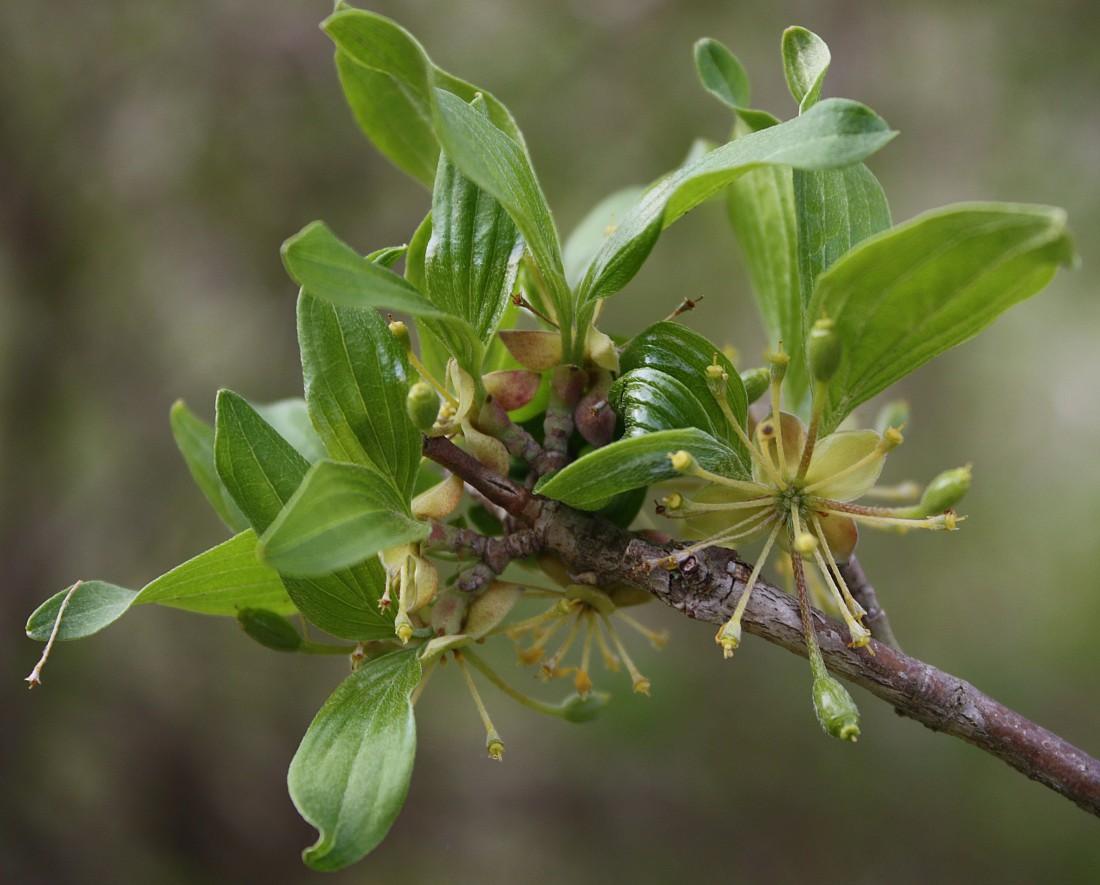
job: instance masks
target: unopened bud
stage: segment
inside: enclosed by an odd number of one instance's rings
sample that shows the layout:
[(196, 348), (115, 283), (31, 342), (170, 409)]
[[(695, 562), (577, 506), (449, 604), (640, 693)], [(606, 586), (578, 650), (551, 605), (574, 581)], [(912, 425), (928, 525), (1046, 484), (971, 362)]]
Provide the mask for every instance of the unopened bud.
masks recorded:
[(807, 342), (807, 353), (810, 370), (815, 381), (826, 383), (833, 377), (839, 365), (843, 350), (841, 338), (832, 320), (824, 317), (815, 322), (810, 331)]
[(302, 644), (302, 639), (297, 629), (284, 617), (270, 610), (258, 608), (245, 608), (238, 612), (237, 619), (246, 634), (264, 646), (275, 650), (292, 652), (298, 650)]
[(833, 677), (824, 673), (820, 678), (815, 678), (812, 691), (815, 712), (822, 727), (829, 734), (840, 739), (855, 742), (860, 733), (860, 715), (854, 701), (844, 687)]
[(411, 351), (411, 339), (406, 325), (401, 321), (392, 321), (388, 324), (390, 330), (406, 352)]
[(740, 377), (745, 388), (747, 403), (751, 404), (761, 398), (768, 389), (770, 382), (770, 370), (761, 366), (742, 372)]
[(460, 633), (469, 606), (471, 601), (470, 594), (459, 590), (453, 586), (446, 589), (435, 598), (431, 613), (431, 627), (436, 636), (453, 635)]
[(427, 432), (431, 429), (439, 415), (440, 401), (438, 394), (426, 381), (418, 381), (409, 388), (406, 400), (406, 410), (411, 421), (421, 432)]
[(483, 636), (495, 627), (509, 614), (522, 592), (519, 585), (507, 582), (493, 581), (485, 592), (470, 605), (465, 625), (465, 632), (476, 639)]
[(818, 540), (812, 533), (802, 532), (795, 537), (794, 542), (794, 549), (803, 556), (812, 555), (818, 546)]
[(963, 467), (947, 470), (940, 474), (928, 484), (917, 506), (921, 516), (930, 516), (942, 513), (950, 509), (962, 499), (969, 489), (972, 477), (971, 464)]
[(504, 746), (503, 742), (495, 731), (491, 731), (487, 733), (486, 745), (486, 749), (490, 757), (494, 760), (499, 762), (502, 761)]

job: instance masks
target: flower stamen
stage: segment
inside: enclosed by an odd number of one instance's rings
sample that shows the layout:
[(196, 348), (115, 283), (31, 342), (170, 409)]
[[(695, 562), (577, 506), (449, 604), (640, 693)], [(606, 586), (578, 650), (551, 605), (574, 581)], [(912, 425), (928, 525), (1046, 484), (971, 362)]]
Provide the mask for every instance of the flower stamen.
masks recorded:
[(720, 629), (716, 635), (715, 640), (722, 648), (724, 658), (730, 658), (740, 643), (741, 635), (741, 620), (756, 582), (782, 526), (778, 523), (771, 531), (762, 551), (756, 562), (739, 600), (733, 615)]

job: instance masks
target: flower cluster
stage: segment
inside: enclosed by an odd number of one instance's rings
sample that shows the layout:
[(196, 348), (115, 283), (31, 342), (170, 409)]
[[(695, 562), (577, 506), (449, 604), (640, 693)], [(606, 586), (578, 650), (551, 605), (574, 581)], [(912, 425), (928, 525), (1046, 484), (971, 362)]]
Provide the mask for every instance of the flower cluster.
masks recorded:
[[(770, 377), (772, 411), (749, 434), (731, 412), (722, 393), (727, 376), (717, 364), (708, 368), (708, 381), (731, 426), (751, 458), (751, 480), (725, 476), (703, 469), (687, 451), (670, 452), (671, 463), (680, 474), (703, 482), (689, 497), (674, 492), (663, 501), (663, 515), (684, 520), (690, 533), (700, 540), (675, 552), (662, 563), (672, 569), (703, 547), (718, 545), (727, 547), (762, 536), (764, 545), (731, 618), (717, 631), (716, 640), (728, 658), (741, 641), (741, 623), (750, 595), (775, 545), (790, 556), (790, 571), (802, 609), (815, 681), (814, 700), (821, 722), (838, 719), (834, 712), (842, 689), (825, 671), (808, 615), (808, 588), (817, 588), (816, 598), (844, 618), (852, 647), (867, 647), (872, 636), (862, 620), (866, 613), (848, 587), (840, 568), (853, 554), (860, 525), (903, 532), (910, 529), (955, 530), (959, 519), (951, 508), (969, 487), (969, 467), (946, 471), (929, 484), (918, 502), (907, 506), (871, 506), (853, 503), (864, 495), (897, 496), (899, 489), (875, 489), (887, 454), (902, 442), (901, 427), (889, 427), (882, 433), (870, 430), (840, 431), (819, 438), (824, 402), (823, 390), (839, 359), (838, 342), (827, 319), (815, 324), (809, 347), (810, 366), (815, 382), (810, 426), (794, 415), (782, 411), (781, 388), (789, 358), (782, 354), (772, 355)], [(858, 724), (843, 715), (832, 733), (851, 740), (858, 734)], [(815, 564), (818, 578), (806, 579), (805, 560)]]

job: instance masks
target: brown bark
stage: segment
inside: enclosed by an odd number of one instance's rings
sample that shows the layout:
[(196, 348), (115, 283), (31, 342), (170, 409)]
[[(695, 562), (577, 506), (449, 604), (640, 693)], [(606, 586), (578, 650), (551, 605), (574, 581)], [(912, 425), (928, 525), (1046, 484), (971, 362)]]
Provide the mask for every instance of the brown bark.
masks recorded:
[[(1020, 772), (1062, 794), (1090, 813), (1100, 816), (1100, 762), (958, 678), (907, 655), (883, 641), (872, 639), (869, 648), (848, 648), (846, 628), (814, 610), (814, 628), (828, 669), (894, 706), (898, 712), (931, 728), (961, 738), (1004, 761)], [(424, 454), (456, 474), (530, 528), (541, 547), (558, 555), (574, 575), (589, 574), (602, 585), (622, 583), (644, 588), (667, 605), (695, 619), (721, 625), (730, 617), (752, 569), (734, 551), (714, 546), (700, 551), (671, 572), (657, 563), (669, 550), (595, 516), (538, 496), (487, 469), (444, 438), (424, 438)], [(769, 583), (759, 579), (743, 618), (743, 629), (802, 656), (806, 655), (805, 635), (796, 599)], [(881, 613), (869, 584), (856, 563), (849, 573), (875, 610)], [(879, 614), (877, 636), (893, 638), (883, 614)]]

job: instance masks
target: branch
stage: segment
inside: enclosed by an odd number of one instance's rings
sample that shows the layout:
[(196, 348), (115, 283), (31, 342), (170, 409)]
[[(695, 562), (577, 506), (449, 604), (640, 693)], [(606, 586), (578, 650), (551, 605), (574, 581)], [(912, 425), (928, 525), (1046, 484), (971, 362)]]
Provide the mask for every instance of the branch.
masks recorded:
[[(960, 738), (1001, 759), (1020, 772), (1058, 792), (1092, 814), (1100, 816), (1100, 762), (1060, 738), (984, 694), (970, 684), (874, 639), (866, 649), (851, 649), (846, 644), (846, 628), (814, 610), (814, 628), (828, 669), (894, 706), (898, 712), (931, 728)], [(541, 497), (492, 472), (444, 438), (425, 438), (423, 454), (455, 473), (513, 515), (526, 522), (544, 549), (555, 552), (573, 573), (591, 572), (605, 585), (620, 583), (643, 588), (671, 607), (695, 619), (721, 625), (730, 618), (752, 569), (734, 551), (713, 546), (697, 553), (672, 572), (654, 564), (670, 551), (596, 516)], [(807, 651), (797, 600), (770, 583), (758, 579), (743, 619), (744, 629), (805, 658)]]

